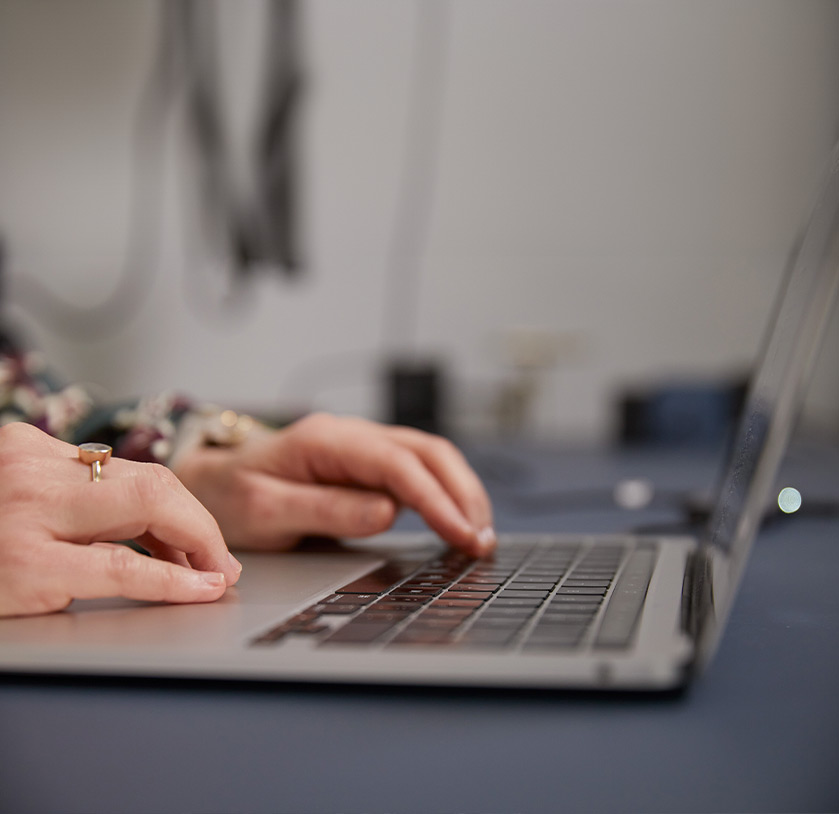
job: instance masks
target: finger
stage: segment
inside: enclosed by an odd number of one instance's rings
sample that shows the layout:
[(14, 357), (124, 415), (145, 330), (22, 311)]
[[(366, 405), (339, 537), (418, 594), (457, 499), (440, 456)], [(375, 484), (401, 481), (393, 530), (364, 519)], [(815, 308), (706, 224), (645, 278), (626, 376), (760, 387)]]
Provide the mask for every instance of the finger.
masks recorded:
[(228, 551), (217, 524), (207, 510), (189, 493), (169, 470), (153, 464), (137, 464), (130, 474), (120, 477), (108, 477), (97, 483), (89, 482), (65, 487), (59, 499), (61, 506), (53, 531), (56, 537), (77, 542), (130, 539), (150, 535), (147, 539), (157, 541), (155, 553), (160, 554), (162, 545), (183, 553), (195, 569), (224, 573), (229, 585), (237, 581), (242, 568)]
[(448, 492), (416, 453), (387, 436), (381, 426), (359, 419), (341, 420), (318, 416), (299, 436), (286, 436), (294, 457), (305, 460), (308, 473), (313, 480), (326, 483), (355, 484), (388, 493), (401, 503), (417, 511), (434, 531), (451, 544), (475, 556), (485, 553), (483, 544), (478, 538), (478, 532)]
[(400, 501), (420, 514), (428, 525), (445, 540), (454, 546), (473, 556), (481, 556), (488, 552), (481, 530), (472, 524), (436, 477), (414, 453), (394, 444), (391, 448), (383, 447), (371, 449), (371, 459), (379, 469), (380, 482), (375, 485), (386, 490)]
[(192, 566), (185, 554), (159, 541), (150, 534), (144, 534), (138, 537), (133, 538), (135, 543), (139, 544), (150, 556), (185, 567), (191, 568)]
[(454, 444), (443, 438), (410, 427), (385, 427), (388, 436), (412, 450), (423, 462), (451, 495), (466, 516), (477, 529), (492, 531), (493, 519), (491, 503), (488, 495), (482, 483), (460, 450)]
[[(341, 419), (326, 415), (316, 415), (305, 419), (283, 438), (297, 460), (297, 470), (321, 482), (356, 483), (375, 489), (386, 490), (402, 503), (419, 512), (431, 528), (452, 544), (475, 556), (487, 554), (494, 546), (494, 535), (487, 520), (488, 507), (478, 508), (482, 498), (474, 499), (475, 489), (467, 484), (462, 473), (471, 471), (463, 459), (455, 460), (453, 454), (430, 456), (427, 462), (410, 446), (402, 442), (392, 428), (362, 419)], [(443, 482), (437, 474), (453, 464), (460, 475), (447, 475)], [(479, 523), (474, 522), (458, 502), (458, 498), (470, 508)], [(426, 434), (425, 448), (435, 446), (428, 442), (435, 437)], [(435, 439), (439, 447), (445, 447), (444, 439)], [(456, 496), (447, 488), (454, 483)]]
[(241, 493), (246, 495), (246, 506), (239, 514), (239, 532), (234, 532), (231, 541), (244, 547), (267, 549), (289, 548), (305, 535), (318, 534), (339, 537), (362, 537), (382, 532), (390, 528), (399, 509), (393, 499), (380, 493), (340, 486), (309, 484), (285, 481), (257, 472), (245, 473)]
[(68, 542), (58, 542), (50, 546), (50, 559), (45, 563), (40, 588), (42, 612), (61, 609), (75, 599), (122, 597), (138, 600), (183, 603), (214, 601), (224, 594), (226, 587), (225, 575), (219, 572), (201, 571), (183, 567), (142, 555), (125, 546), (108, 543), (95, 543), (89, 546), (81, 546)]

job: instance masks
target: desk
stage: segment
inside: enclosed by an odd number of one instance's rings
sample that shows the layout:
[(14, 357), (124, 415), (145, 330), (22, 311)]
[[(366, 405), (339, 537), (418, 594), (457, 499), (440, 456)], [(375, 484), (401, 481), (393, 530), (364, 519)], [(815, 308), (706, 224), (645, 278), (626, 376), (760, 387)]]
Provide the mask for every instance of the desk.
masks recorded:
[[(836, 519), (798, 517), (766, 527), (758, 540), (723, 643), (709, 671), (685, 694), (664, 696), (595, 696), (587, 694), (302, 687), (236, 684), (3, 678), (0, 687), (0, 806), (2, 812), (323, 812), (792, 811), (839, 811), (839, 593), (839, 523)], [(489, 471), (516, 463), (528, 488), (609, 484), (626, 475), (645, 475), (675, 488), (711, 485), (714, 459), (704, 455), (519, 452), (481, 450), (476, 458), (498, 499), (500, 529), (610, 530), (664, 518), (608, 510), (524, 516), (504, 504), (506, 485)], [(790, 456), (784, 480), (811, 484), (823, 495), (839, 496), (839, 451), (806, 450)]]

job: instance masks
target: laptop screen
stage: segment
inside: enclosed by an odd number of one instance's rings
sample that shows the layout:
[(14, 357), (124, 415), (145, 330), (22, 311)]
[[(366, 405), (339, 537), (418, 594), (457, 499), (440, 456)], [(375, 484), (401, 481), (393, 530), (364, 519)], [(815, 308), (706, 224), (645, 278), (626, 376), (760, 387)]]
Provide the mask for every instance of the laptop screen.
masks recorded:
[(740, 579), (752, 540), (756, 534), (796, 417), (802, 395), (815, 361), (824, 329), (829, 321), (839, 287), (839, 148), (838, 144), (832, 152), (827, 176), (799, 247), (792, 260), (769, 324), (722, 481), (705, 542), (727, 554), (727, 590), (720, 596), (715, 582), (715, 603), (718, 616), (723, 618)]

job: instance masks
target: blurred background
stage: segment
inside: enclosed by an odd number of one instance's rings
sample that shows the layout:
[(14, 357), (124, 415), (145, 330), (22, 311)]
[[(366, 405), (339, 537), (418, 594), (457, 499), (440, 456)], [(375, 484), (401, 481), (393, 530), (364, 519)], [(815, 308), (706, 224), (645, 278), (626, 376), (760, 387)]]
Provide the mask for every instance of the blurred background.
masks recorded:
[[(0, 233), (3, 243), (2, 307), (5, 320), (43, 351), (63, 378), (83, 383), (99, 398), (114, 400), (173, 388), (200, 399), (280, 417), (315, 409), (408, 420), (465, 436), (510, 435), (593, 443), (628, 434), (655, 394), (672, 395), (685, 415), (735, 393), (756, 352), (782, 273), (811, 206), (831, 147), (839, 135), (839, 3), (804, 0), (601, 0), (166, 0), (0, 0)], [(839, 437), (839, 326), (833, 321), (808, 399), (805, 426), (825, 436)]]

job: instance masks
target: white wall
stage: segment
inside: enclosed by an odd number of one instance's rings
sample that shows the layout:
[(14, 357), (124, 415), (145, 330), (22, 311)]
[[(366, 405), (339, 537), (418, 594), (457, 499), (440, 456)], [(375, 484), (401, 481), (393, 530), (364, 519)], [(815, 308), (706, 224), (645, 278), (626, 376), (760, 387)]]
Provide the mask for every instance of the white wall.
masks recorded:
[[(492, 394), (509, 371), (503, 354), (504, 334), (519, 325), (557, 331), (567, 351), (543, 382), (533, 433), (598, 438), (610, 430), (610, 399), (621, 385), (672, 374), (712, 375), (738, 368), (752, 357), (792, 240), (808, 210), (839, 122), (839, 4), (804, 0), (549, 2), (530, 0), (452, 0), (426, 11), (447, 24), (434, 64), (443, 78), (439, 125), (411, 142), (411, 76), (417, 3), (388, 0), (306, 0), (303, 11), (307, 95), (303, 127), (307, 276), (297, 283), (262, 276), (238, 309), (221, 313), (206, 292), (225, 270), (211, 267), (194, 238), (194, 180), (180, 116), (168, 131), (165, 172), (158, 183), (152, 163), (144, 177), (158, 198), (150, 290), (136, 318), (117, 334), (96, 342), (62, 334), (27, 303), (23, 278), (37, 278), (74, 303), (104, 299), (124, 262), (128, 217), (131, 120), (155, 39), (155, 6), (143, 0), (0, 0), (0, 230), (9, 238), (12, 313), (68, 377), (89, 381), (113, 397), (174, 387), (210, 400), (261, 409), (298, 405), (377, 415), (379, 366), (386, 353), (386, 284), (408, 149), (432, 145), (423, 187), (431, 196), (427, 228), (417, 227), (419, 255), (398, 265), (419, 270), (416, 349), (449, 361), (459, 426), (486, 427)], [(237, 61), (260, 7), (240, 0), (225, 6), (227, 78), (243, 84), (231, 111), (248, 112), (247, 60)], [(817, 419), (839, 425), (839, 330), (834, 325), (810, 403)]]

